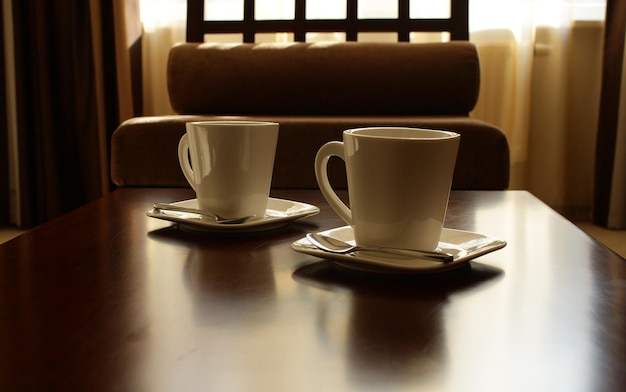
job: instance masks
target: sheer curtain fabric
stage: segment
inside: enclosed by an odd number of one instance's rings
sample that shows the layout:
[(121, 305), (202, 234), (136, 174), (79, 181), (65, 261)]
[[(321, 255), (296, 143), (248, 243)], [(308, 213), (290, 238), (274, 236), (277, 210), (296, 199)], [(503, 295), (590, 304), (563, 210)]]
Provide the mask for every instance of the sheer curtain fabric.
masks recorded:
[[(508, 136), (511, 149), (511, 189), (527, 189), (556, 209), (574, 219), (585, 219), (591, 216), (593, 197), (594, 150), (597, 127), (600, 87), (602, 40), (605, 3), (599, 0), (471, 0), (470, 5), (470, 40), (478, 46), (481, 63), (481, 91), (478, 103), (471, 115), (499, 126)], [(172, 45), (185, 39), (186, 0), (141, 0), (141, 15), (144, 27), (143, 58), (144, 114), (158, 115), (171, 113), (164, 79), (167, 54)], [(205, 19), (241, 19), (241, 0), (206, 0), (205, 5)], [(256, 18), (277, 19), (293, 17), (293, 0), (256, 0)], [(335, 0), (307, 1), (307, 17), (345, 18), (345, 3)], [(415, 0), (410, 3), (410, 17), (440, 17), (449, 14), (449, 1)], [(358, 14), (361, 18), (392, 17), (397, 16), (397, 3), (364, 0), (359, 2)], [(311, 34), (308, 40), (343, 40), (341, 34)], [(289, 37), (282, 34), (258, 35), (257, 40), (290, 41)], [(445, 35), (436, 36), (415, 34), (411, 39), (416, 42), (426, 40), (446, 40)], [(358, 40), (396, 40), (384, 34), (367, 34)], [(242, 41), (237, 35), (210, 37), (216, 41)]]

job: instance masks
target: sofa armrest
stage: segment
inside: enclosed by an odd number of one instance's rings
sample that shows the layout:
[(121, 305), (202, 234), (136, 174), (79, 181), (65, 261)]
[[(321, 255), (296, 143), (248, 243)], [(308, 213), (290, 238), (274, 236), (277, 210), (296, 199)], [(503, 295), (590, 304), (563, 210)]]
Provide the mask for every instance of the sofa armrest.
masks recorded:
[(124, 121), (114, 132), (111, 139), (111, 159), (110, 166), (112, 182), (118, 187), (139, 186), (151, 186), (180, 187), (189, 186), (181, 171), (178, 161), (177, 145), (182, 135), (186, 132), (185, 123), (189, 121), (194, 121), (198, 119), (192, 116), (148, 116), (134, 118)]

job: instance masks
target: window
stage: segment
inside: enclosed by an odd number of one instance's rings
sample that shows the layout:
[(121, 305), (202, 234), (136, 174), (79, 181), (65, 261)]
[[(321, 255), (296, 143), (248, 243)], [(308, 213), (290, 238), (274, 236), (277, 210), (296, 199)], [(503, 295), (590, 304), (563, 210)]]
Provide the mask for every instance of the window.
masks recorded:
[(467, 3), (462, 0), (459, 7), (451, 7), (451, 0), (402, 0), (391, 2), (382, 2), (377, 0), (198, 0), (189, 2), (187, 40), (196, 42), (207, 41), (214, 41), (223, 34), (243, 32), (243, 42), (266, 42), (269, 38), (268, 33), (276, 34), (277, 41), (289, 40), (304, 41), (327, 39), (351, 41), (363, 40), (404, 41), (424, 40), (424, 33), (428, 40), (468, 39), (468, 24)]

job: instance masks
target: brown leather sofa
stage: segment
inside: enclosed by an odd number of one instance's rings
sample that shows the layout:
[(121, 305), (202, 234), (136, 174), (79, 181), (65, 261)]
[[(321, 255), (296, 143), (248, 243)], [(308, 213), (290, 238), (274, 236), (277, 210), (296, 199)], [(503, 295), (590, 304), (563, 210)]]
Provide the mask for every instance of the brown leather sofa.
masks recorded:
[[(167, 74), (170, 103), (178, 115), (133, 118), (122, 123), (112, 136), (111, 173), (113, 183), (119, 187), (138, 186), (188, 186), (177, 160), (177, 145), (188, 121), (226, 119), (262, 120), (280, 122), (279, 137), (272, 186), (276, 188), (317, 188), (313, 166), (316, 151), (328, 140), (342, 140), (342, 131), (349, 128), (369, 126), (405, 126), (452, 130), (462, 135), (453, 184), (454, 189), (505, 189), (509, 180), (509, 150), (506, 137), (501, 130), (485, 122), (467, 117), (477, 101), (479, 86), (479, 63), (476, 48), (466, 40), (445, 43), (423, 44), (400, 43), (256, 44), (182, 44), (170, 49)], [(336, 187), (346, 186), (344, 165), (337, 160), (329, 165), (329, 176)]]

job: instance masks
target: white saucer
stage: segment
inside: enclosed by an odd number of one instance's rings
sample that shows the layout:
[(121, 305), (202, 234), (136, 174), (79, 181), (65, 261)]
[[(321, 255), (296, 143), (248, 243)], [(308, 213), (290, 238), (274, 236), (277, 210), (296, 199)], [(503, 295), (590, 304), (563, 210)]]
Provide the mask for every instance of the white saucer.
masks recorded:
[[(401, 273), (424, 274), (448, 271), (463, 267), (472, 259), (502, 248), (506, 246), (506, 242), (489, 236), (473, 232), (444, 228), (442, 232), (439, 250), (453, 254), (454, 258), (452, 262), (446, 263), (424, 259), (410, 258), (403, 256), (381, 254), (377, 252), (359, 251), (346, 254), (336, 254), (321, 250), (312, 244), (305, 238), (295, 241), (292, 245), (292, 249), (298, 252), (332, 260), (337, 264), (343, 267), (362, 271), (380, 273)], [(321, 232), (327, 235), (354, 244), (354, 233), (349, 225)]]
[[(286, 225), (293, 220), (314, 215), (320, 212), (318, 207), (309, 204), (293, 201), (273, 198), (269, 198), (265, 215), (261, 218), (255, 218), (243, 223), (235, 224), (221, 224), (202, 217), (198, 214), (165, 210), (152, 209), (145, 214), (150, 217), (156, 218), (178, 223), (184, 228), (197, 231), (214, 232), (255, 232), (275, 229)], [(170, 205), (196, 209), (198, 208), (197, 199), (191, 199), (172, 203)]]

